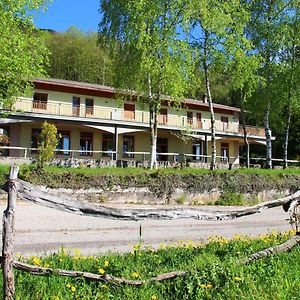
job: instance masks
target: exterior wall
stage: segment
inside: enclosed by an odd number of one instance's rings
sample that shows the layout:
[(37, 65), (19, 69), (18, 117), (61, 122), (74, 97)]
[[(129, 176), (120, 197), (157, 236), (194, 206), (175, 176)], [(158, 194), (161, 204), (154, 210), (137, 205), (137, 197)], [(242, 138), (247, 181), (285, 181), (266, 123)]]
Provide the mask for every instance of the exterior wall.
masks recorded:
[[(80, 116), (89, 118), (93, 117), (105, 119), (124, 120), (124, 111), (123, 107), (124, 103), (122, 99), (104, 98), (78, 94), (37, 89), (34, 91), (48, 94), (48, 101), (46, 110), (34, 108), (34, 112), (44, 113), (48, 114), (69, 116), (73, 116), (72, 100), (74, 96), (80, 98)], [(179, 127), (190, 126), (187, 121), (187, 111), (193, 112), (193, 123), (191, 126), (199, 129), (196, 118), (196, 113), (201, 113), (202, 121), (202, 129), (210, 130), (210, 115), (209, 111), (204, 111), (193, 109), (185, 109), (187, 108), (178, 109), (168, 106), (162, 106), (168, 110), (168, 121), (166, 125), (174, 127)], [(221, 113), (215, 112), (216, 124), (216, 131), (224, 131), (224, 127), (221, 121), (221, 116), (225, 116), (228, 117), (228, 128), (226, 131), (238, 133), (239, 131), (239, 120), (235, 113)], [(131, 103), (135, 104), (135, 119), (127, 121), (132, 121), (149, 124), (149, 116), (148, 105), (134, 102), (126, 101), (126, 103)], [(32, 99), (28, 98), (20, 98), (16, 105), (16, 109), (20, 109), (29, 112), (33, 111), (32, 104)], [(85, 107), (85, 99), (94, 99), (94, 114), (90, 115), (86, 114)]]

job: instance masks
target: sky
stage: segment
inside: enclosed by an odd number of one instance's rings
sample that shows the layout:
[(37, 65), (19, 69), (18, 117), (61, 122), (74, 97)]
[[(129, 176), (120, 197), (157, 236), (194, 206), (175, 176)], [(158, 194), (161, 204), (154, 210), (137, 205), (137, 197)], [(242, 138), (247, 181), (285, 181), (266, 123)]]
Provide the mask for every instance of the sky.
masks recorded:
[(48, 8), (46, 12), (40, 12), (35, 16), (34, 21), (36, 27), (43, 29), (52, 29), (59, 32), (66, 31), (70, 26), (74, 25), (81, 30), (85, 32), (89, 32), (92, 31), (96, 32), (98, 28), (98, 24), (100, 19), (100, 15), (98, 11), (100, 0), (52, 0), (52, 3), (47, 5)]

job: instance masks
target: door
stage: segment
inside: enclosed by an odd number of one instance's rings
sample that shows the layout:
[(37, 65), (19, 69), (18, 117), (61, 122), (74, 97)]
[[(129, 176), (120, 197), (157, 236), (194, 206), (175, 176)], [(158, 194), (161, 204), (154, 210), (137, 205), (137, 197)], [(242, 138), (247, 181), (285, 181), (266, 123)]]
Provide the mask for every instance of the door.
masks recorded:
[(73, 115), (74, 116), (79, 116), (80, 114), (80, 97), (73, 97), (72, 107)]
[[(158, 138), (157, 141), (157, 153), (168, 153), (168, 139), (166, 138)], [(168, 155), (162, 154), (158, 154), (157, 159), (160, 161), (168, 161)]]
[(226, 162), (230, 161), (229, 160), (229, 144), (227, 143), (221, 143), (221, 161)]

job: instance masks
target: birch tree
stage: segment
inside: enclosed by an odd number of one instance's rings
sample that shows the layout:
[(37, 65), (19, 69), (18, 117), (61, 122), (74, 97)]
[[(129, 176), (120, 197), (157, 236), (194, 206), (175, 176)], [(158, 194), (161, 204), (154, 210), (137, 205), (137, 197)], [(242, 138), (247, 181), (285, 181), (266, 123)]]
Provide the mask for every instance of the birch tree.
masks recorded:
[(44, 4), (45, 0), (0, 0), (0, 18), (1, 22), (0, 31), (0, 103), (6, 102), (9, 107), (9, 103), (14, 100), (16, 96), (22, 95), (27, 88), (31, 87), (31, 80), (44, 75), (44, 68), (46, 60), (46, 56), (47, 52), (41, 35), (34, 27), (32, 20), (32, 15), (34, 11), (38, 9)]
[(115, 86), (124, 94), (129, 94), (136, 99), (146, 102), (149, 108), (149, 115), (151, 154), (150, 168), (157, 168), (157, 149), (158, 117), (162, 100), (166, 100), (166, 94), (170, 103), (183, 95), (187, 87), (187, 80), (190, 68), (187, 44), (182, 41), (178, 28), (180, 27), (181, 17), (186, 6), (186, 1), (178, 0), (174, 1), (168, 0), (101, 0), (101, 9), (103, 16), (99, 28), (100, 35), (106, 42), (114, 45), (114, 58), (116, 71)]
[(272, 111), (272, 101), (277, 96), (273, 94), (275, 89), (274, 80), (277, 66), (280, 61), (279, 57), (281, 52), (284, 29), (284, 20), (289, 17), (292, 0), (255, 0), (250, 2), (252, 6), (251, 9), (251, 21), (248, 27), (248, 33), (255, 47), (256, 52), (261, 55), (262, 59), (259, 73), (263, 78), (262, 84), (260, 86), (260, 90), (258, 94), (260, 99), (264, 104), (264, 123), (266, 142), (266, 168), (272, 168), (272, 137), (270, 123), (270, 115)]
[(235, 55), (238, 49), (243, 43), (243, 30), (248, 19), (248, 13), (244, 8), (244, 6), (240, 6), (240, 1), (234, 0), (227, 1), (197, 0), (192, 0), (186, 13), (191, 25), (189, 31), (190, 41), (194, 49), (194, 53), (202, 66), (205, 76), (205, 85), (209, 107), (211, 123), (211, 151), (212, 155), (211, 160), (210, 169), (215, 169), (216, 165), (216, 154), (215, 121), (213, 102), (213, 96), (211, 92), (211, 71), (212, 65), (216, 65), (221, 64), (225, 65), (229, 62), (236, 59)]
[(285, 48), (281, 52), (281, 63), (283, 70), (281, 74), (281, 81), (283, 81), (283, 85), (282, 89), (283, 93), (283, 103), (286, 103), (287, 108), (286, 111), (285, 135), (283, 149), (283, 167), (286, 168), (288, 167), (288, 152), (289, 136), (291, 120), (294, 111), (299, 110), (300, 106), (300, 17), (299, 13), (300, 5), (300, 1), (293, 1), (291, 11), (288, 16), (289, 18), (286, 23), (286, 34), (283, 36), (284, 40), (283, 44)]

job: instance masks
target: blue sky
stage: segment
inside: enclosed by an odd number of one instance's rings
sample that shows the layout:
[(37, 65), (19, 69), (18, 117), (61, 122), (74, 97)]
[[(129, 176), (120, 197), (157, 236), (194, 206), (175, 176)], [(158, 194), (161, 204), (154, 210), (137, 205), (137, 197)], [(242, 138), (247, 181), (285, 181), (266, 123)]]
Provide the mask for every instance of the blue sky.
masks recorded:
[(37, 16), (34, 19), (34, 23), (38, 28), (47, 29), (52, 29), (59, 32), (67, 30), (70, 26), (74, 25), (83, 31), (87, 32), (90, 31), (97, 31), (100, 18), (98, 10), (100, 1), (98, 0), (52, 0), (52, 3), (47, 5), (48, 8), (46, 12), (39, 12)]

